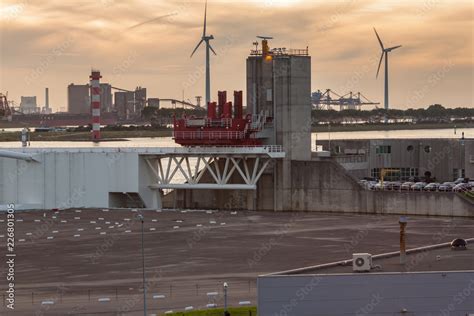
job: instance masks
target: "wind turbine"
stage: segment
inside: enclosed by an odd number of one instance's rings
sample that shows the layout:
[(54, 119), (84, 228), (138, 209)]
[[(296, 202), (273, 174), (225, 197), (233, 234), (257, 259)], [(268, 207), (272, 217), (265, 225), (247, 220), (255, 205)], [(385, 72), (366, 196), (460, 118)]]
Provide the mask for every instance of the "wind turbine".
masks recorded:
[[(380, 44), (382, 51), (382, 53), (377, 72), (376, 78), (378, 78), (382, 61), (385, 56), (385, 89), (384, 102), (384, 106), (385, 110), (389, 110), (389, 86), (388, 65), (388, 53), (389, 53), (394, 50), (399, 48), (402, 47), (401, 45), (388, 48), (385, 48), (375, 28), (374, 29), (375, 33)], [(387, 117), (385, 117), (385, 121), (387, 124)]]
[(214, 40), (214, 36), (212, 35), (207, 36), (206, 32), (207, 22), (207, 0), (206, 0), (205, 7), (204, 26), (203, 30), (203, 34), (201, 40), (196, 47), (192, 53), (191, 56), (192, 57), (203, 42), (205, 42), (206, 46), (206, 106), (207, 108), (207, 104), (211, 101), (211, 97), (210, 78), (210, 51), (212, 51), (216, 56), (217, 54), (216, 53), (210, 44), (210, 40)]

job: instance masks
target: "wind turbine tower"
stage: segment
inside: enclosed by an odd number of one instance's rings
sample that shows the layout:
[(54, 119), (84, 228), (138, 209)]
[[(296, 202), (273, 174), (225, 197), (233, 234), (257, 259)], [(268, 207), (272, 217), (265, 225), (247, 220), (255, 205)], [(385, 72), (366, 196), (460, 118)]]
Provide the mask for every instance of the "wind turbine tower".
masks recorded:
[(213, 35), (209, 35), (209, 37), (206, 33), (207, 23), (207, 0), (206, 0), (205, 7), (204, 26), (203, 30), (203, 34), (201, 40), (196, 47), (192, 53), (191, 56), (192, 57), (203, 42), (206, 44), (206, 109), (208, 104), (211, 100), (210, 74), (210, 51), (216, 55), (218, 55), (216, 53), (210, 44), (210, 40), (211, 40), (215, 39)]
[[(382, 52), (381, 57), (378, 68), (376, 78), (378, 78), (383, 59), (385, 58), (385, 85), (384, 106), (385, 110), (389, 110), (389, 80), (388, 53), (389, 53), (398, 48), (402, 47), (401, 45), (388, 48), (385, 48), (382, 41), (375, 28), (374, 29), (375, 33), (380, 44)], [(387, 118), (385, 118), (385, 122), (387, 122)]]

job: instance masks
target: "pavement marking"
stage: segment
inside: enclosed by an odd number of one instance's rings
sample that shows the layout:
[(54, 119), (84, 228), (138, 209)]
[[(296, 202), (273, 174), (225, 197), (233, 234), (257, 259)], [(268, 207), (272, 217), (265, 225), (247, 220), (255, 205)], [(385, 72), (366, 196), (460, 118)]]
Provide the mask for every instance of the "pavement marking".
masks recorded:
[(0, 222), (3, 223), (5, 221), (2, 219), (0, 219)]
[(84, 229), (82, 228), (78, 228), (77, 231), (84, 231)]
[(67, 223), (67, 220), (62, 220), (59, 222), (63, 223)]
[(42, 300), (41, 305), (54, 305), (54, 301), (43, 301)]
[(83, 211), (79, 210), (75, 210), (76, 213), (81, 213)]
[(251, 301), (241, 301), (240, 300), (239, 305), (243, 306), (244, 305), (251, 305)]
[(102, 209), (103, 212), (109, 212), (109, 209)]
[(173, 312), (173, 310), (168, 310), (170, 311), (167, 311), (163, 314), (172, 314)]
[(163, 299), (167, 296), (159, 294), (155, 294), (154, 296), (153, 294), (153, 299)]
[(0, 238), (4, 238), (4, 235), (0, 235)]
[(98, 220), (104, 220), (104, 218), (100, 217), (99, 216)]
[(100, 232), (100, 235), (106, 235), (106, 232)]
[(226, 224), (227, 223), (224, 222), (220, 223), (221, 226), (226, 225)]
[(161, 213), (163, 211), (159, 210), (156, 210), (156, 212)]
[(211, 304), (207, 304), (206, 307), (209, 308), (216, 308), (217, 306), (217, 304), (213, 303), (209, 303)]
[(16, 222), (23, 222), (23, 219), (17, 219)]
[(182, 223), (184, 221), (180, 220), (176, 220), (177, 223)]
[(110, 226), (107, 228), (111, 229), (115, 227), (116, 226)]
[(173, 229), (179, 229), (179, 226), (173, 226)]
[(41, 220), (37, 219), (35, 219), (34, 222), (41, 222)]
[(233, 211), (235, 212), (231, 212), (231, 215), (237, 215), (237, 211)]
[(26, 239), (20, 239), (17, 241), (22, 242), (26, 241), (24, 240)]
[(59, 233), (57, 232), (59, 231), (55, 230), (51, 232), (54, 234)]
[(208, 222), (211, 224), (216, 224), (216, 221), (212, 220)]
[(52, 216), (53, 220), (54, 219), (58, 218), (56, 216)]
[(90, 221), (91, 224), (96, 224), (96, 221)]
[(96, 230), (100, 230), (102, 228), (100, 227), (95, 227)]
[(218, 296), (218, 292), (209, 292), (208, 291), (207, 296)]
[(155, 229), (157, 228), (151, 228), (148, 230), (153, 231), (157, 230)]
[(125, 218), (122, 220), (126, 221), (130, 221), (132, 219), (128, 218)]
[(212, 214), (214, 212), (210, 211), (206, 211), (207, 214)]
[(204, 225), (200, 224), (196, 224), (196, 227), (202, 227)]
[(80, 237), (80, 234), (76, 234), (76, 235), (73, 236), (75, 237)]
[(99, 297), (98, 302), (110, 302), (110, 298), (100, 298)]
[(126, 230), (125, 233), (131, 233), (131, 230)]
[(108, 221), (106, 221), (105, 224), (110, 225), (110, 222)]
[(54, 238), (53, 236), (49, 236), (48, 235), (47, 240), (50, 240)]
[(31, 232), (27, 232), (26, 235), (27, 236), (31, 236), (33, 234)]
[(74, 217), (75, 220), (80, 220), (80, 217)]
[(152, 222), (157, 222), (157, 219), (152, 219)]
[(186, 308), (185, 306), (185, 311), (189, 311), (194, 310), (194, 307), (192, 306), (187, 306)]
[(132, 212), (137, 212), (137, 209), (131, 209)]
[(182, 210), (181, 213), (187, 213), (187, 211), (186, 210)]

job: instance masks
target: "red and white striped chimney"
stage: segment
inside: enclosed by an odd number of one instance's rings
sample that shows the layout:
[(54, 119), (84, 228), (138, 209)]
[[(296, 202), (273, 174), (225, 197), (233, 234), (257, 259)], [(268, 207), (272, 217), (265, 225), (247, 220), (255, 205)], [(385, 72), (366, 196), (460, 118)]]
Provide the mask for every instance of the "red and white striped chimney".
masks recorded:
[(91, 77), (90, 75), (91, 96), (92, 118), (92, 141), (100, 141), (100, 113), (101, 109), (100, 98), (100, 77), (101, 79), (100, 71), (96, 70), (92, 70)]

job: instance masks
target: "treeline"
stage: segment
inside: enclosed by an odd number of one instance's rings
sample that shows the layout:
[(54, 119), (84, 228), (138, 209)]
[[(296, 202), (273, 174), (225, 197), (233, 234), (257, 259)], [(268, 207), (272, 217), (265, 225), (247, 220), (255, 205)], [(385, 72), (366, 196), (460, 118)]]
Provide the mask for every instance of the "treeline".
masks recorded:
[(411, 109), (403, 110), (391, 109), (387, 111), (384, 109), (362, 110), (345, 110), (341, 111), (331, 110), (313, 110), (312, 115), (313, 124), (318, 124), (331, 123), (336, 124), (346, 122), (358, 122), (362, 121), (370, 123), (378, 123), (384, 120), (385, 116), (391, 121), (402, 122), (425, 123), (450, 123), (458, 121), (465, 123), (469, 123), (474, 122), (474, 108), (446, 108), (438, 104), (429, 106), (427, 109)]
[[(313, 125), (325, 124), (329, 123), (334, 124), (338, 124), (350, 122), (357, 123), (355, 122), (378, 123), (384, 121), (386, 115), (391, 122), (420, 123), (450, 123), (457, 122), (470, 123), (474, 122), (474, 108), (446, 108), (438, 104), (429, 106), (427, 109), (411, 109), (403, 110), (391, 109), (387, 111), (384, 109), (362, 110), (345, 110), (341, 111), (331, 110), (318, 110), (314, 109), (312, 112), (312, 119)], [(153, 125), (163, 126), (171, 123), (173, 116), (180, 118), (185, 114), (189, 116), (203, 117), (207, 114), (205, 108), (195, 109), (191, 109), (175, 108), (177, 109), (165, 108), (159, 109), (152, 107), (146, 107), (142, 112), (142, 119), (149, 122)]]

